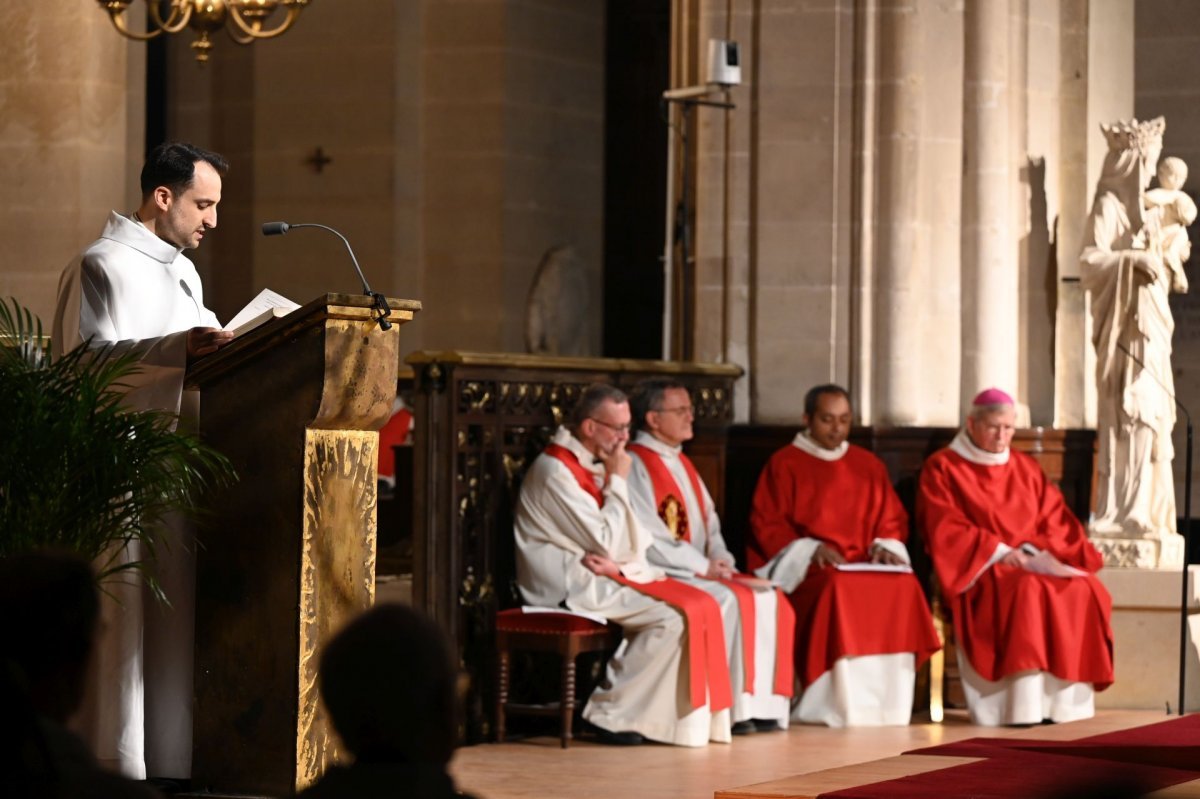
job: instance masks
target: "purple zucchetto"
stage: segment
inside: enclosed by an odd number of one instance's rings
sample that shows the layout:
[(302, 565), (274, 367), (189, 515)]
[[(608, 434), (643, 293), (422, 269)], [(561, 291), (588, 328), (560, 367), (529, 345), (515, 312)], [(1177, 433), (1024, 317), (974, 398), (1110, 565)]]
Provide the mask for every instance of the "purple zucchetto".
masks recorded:
[(1011, 396), (999, 388), (992, 387), (985, 389), (975, 396), (972, 402), (972, 406), (983, 406), (1004, 405), (1015, 406), (1015, 402)]

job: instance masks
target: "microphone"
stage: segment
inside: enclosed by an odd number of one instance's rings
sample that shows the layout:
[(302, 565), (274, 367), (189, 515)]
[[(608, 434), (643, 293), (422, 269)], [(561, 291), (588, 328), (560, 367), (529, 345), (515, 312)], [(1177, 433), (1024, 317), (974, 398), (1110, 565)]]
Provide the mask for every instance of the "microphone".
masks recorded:
[(264, 223), (261, 228), (263, 236), (283, 235), (293, 228), (302, 228), (306, 227), (319, 228), (332, 233), (342, 240), (349, 254), (358, 275), (361, 281), (363, 294), (371, 298), (376, 318), (381, 330), (390, 330), (392, 325), (388, 320), (390, 309), (384, 296), (377, 292), (372, 291), (361, 269), (348, 240), (339, 232), (331, 227), (316, 223), (295, 223), (291, 224), (281, 221)]
[(198, 320), (202, 318), (202, 315), (199, 304), (189, 286), (183, 278), (179, 278), (179, 285), (183, 291), (192, 301), (197, 310)]

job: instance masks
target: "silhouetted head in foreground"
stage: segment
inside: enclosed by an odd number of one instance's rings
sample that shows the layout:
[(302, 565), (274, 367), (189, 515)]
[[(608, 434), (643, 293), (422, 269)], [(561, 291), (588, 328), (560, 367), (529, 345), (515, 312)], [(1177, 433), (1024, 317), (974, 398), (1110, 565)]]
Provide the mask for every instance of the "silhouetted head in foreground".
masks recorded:
[(344, 628), (326, 648), (320, 663), (320, 690), (336, 730), (359, 763), (424, 763), (443, 765), (450, 760), (455, 744), (457, 724), (456, 671), (443, 633), (428, 619), (403, 605), (388, 604), (375, 607)]
[(0, 726), (0, 796), (48, 799), (156, 799), (160, 795), (150, 788), (101, 769), (82, 740), (66, 729), (65, 722), (82, 704), (90, 655), (97, 632), (99, 597), (93, 574), (87, 562), (70, 553), (37, 552), (0, 558), (0, 607), (6, 608), (4, 635), (0, 636), (0, 700), (4, 721)]

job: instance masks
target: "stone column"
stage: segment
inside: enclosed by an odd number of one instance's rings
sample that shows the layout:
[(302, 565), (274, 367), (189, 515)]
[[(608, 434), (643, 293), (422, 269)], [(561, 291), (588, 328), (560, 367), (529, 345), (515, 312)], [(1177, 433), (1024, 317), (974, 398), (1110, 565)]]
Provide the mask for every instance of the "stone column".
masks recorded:
[(1016, 267), (1016, 249), (1012, 235), (1010, 194), (1009, 107), (1009, 0), (965, 4), (964, 123), (964, 169), (962, 207), (962, 359), (961, 394), (965, 400), (984, 387), (997, 386), (1015, 393), (1017, 386), (1019, 276)]
[(874, 353), (874, 424), (920, 424), (923, 419), (921, 407), (924, 381), (921, 354), (925, 345), (920, 326), (913, 322), (921, 316), (921, 290), (924, 256), (920, 202), (920, 144), (922, 91), (915, 0), (904, 2), (880, 2), (878, 21), (880, 43), (877, 129), (878, 203), (876, 249)]
[(144, 45), (131, 43), (116, 32), (99, 5), (68, 0), (45, 0), (36, 4), (8, 3), (0, 4), (0, 26), (6, 41), (0, 49), (0, 237), (5, 243), (5, 258), (0, 267), (0, 296), (13, 296), (40, 316), (48, 329), (52, 319), (59, 274), (73, 256), (98, 236), (110, 209), (132, 209), (140, 169), (144, 118)]

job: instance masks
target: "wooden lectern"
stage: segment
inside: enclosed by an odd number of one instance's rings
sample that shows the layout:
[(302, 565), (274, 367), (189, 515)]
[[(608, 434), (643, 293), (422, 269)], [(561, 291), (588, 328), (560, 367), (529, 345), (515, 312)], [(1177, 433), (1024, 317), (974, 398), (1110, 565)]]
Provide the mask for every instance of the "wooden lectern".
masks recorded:
[(399, 357), (399, 327), (422, 308), (417, 301), (389, 300), (391, 329), (382, 331), (366, 296), (329, 294), (252, 331), (189, 370), (187, 386), (201, 390), (201, 436), (231, 460), (241, 479), (231, 488), (220, 491), (198, 529), (192, 791), (200, 794), (288, 796), (311, 783), (336, 756), (336, 739), (318, 699), (317, 668), (320, 648), (350, 616), (370, 606), (375, 596), (377, 433), (392, 411)]

